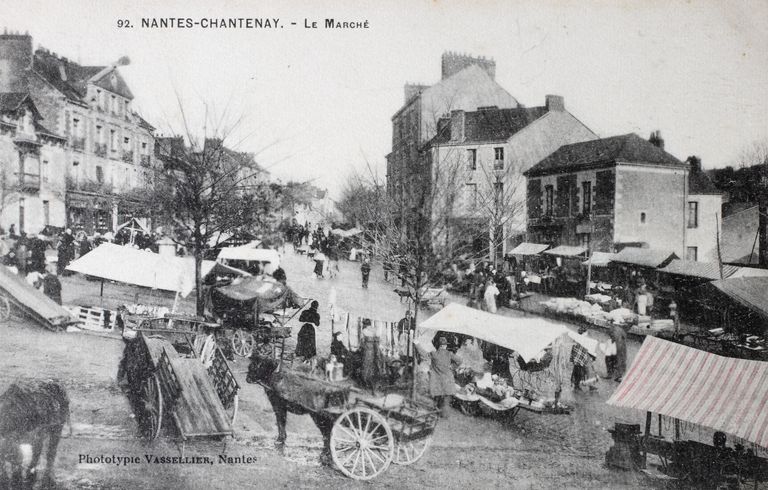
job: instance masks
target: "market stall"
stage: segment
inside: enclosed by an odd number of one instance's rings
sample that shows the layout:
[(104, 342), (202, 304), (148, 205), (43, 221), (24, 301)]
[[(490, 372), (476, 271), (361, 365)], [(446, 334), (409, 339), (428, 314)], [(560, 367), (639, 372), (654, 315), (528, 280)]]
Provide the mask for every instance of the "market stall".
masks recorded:
[(546, 286), (546, 280), (549, 274), (547, 261), (542, 258), (541, 253), (548, 249), (550, 246), (546, 244), (540, 244), (527, 242), (523, 242), (507, 253), (507, 256), (514, 258), (516, 263), (515, 267), (519, 274), (518, 281), (527, 288), (531, 288), (538, 291)]
[[(645, 430), (642, 434), (638, 425), (618, 424), (614, 431), (614, 445), (605, 456), (609, 465), (632, 469), (647, 469), (647, 454), (659, 456), (659, 470), (669, 477), (682, 480), (687, 484), (696, 486), (729, 483), (743, 484), (746, 480), (765, 480), (766, 460), (755, 455), (760, 450), (768, 448), (768, 421), (764, 409), (768, 404), (768, 363), (723, 357), (656, 338), (649, 337), (645, 340), (623, 380), (607, 403), (614, 406), (647, 412)], [(683, 423), (714, 430), (711, 445), (687, 435)], [(674, 434), (662, 434), (662, 416), (671, 419), (674, 425)], [(650, 434), (654, 413), (659, 416), (658, 435)], [(735, 439), (730, 447), (726, 444), (726, 433)]]
[(586, 259), (588, 251), (587, 247), (577, 246), (561, 245), (545, 251), (544, 250), (543, 255), (554, 258), (554, 267), (550, 268), (553, 277), (551, 280), (552, 286), (547, 289), (559, 295), (580, 297), (584, 292), (585, 277), (581, 268), (581, 262)]
[(415, 343), (423, 350), (431, 350), (435, 336), (455, 334), (461, 343), (466, 339), (482, 341), (480, 366), (475, 362), (471, 368), (459, 371), (457, 379), (460, 390), (455, 396), (461, 407), (470, 412), (480, 403), (496, 410), (505, 411), (519, 408), (541, 413), (568, 413), (571, 408), (560, 400), (561, 387), (568, 384), (571, 372), (570, 353), (573, 342), (580, 343), (589, 353), (594, 353), (597, 346), (595, 341), (584, 336), (578, 335), (562, 324), (538, 317), (522, 317), (514, 318), (493, 314), (452, 303), (418, 326)]
[(255, 248), (259, 245), (253, 243), (241, 246), (222, 248), (219, 252), (216, 261), (223, 264), (245, 270), (255, 275), (262, 274), (272, 274), (280, 264), (280, 254), (275, 250), (263, 248)]

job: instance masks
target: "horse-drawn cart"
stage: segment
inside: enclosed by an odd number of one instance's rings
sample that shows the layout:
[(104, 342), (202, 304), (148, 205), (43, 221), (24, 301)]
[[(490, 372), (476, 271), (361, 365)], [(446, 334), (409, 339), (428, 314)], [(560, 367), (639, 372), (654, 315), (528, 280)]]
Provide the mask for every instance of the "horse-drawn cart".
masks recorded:
[(164, 424), (172, 422), (183, 449), (185, 441), (198, 438), (222, 438), (233, 434), (232, 425), (237, 414), (239, 386), (220, 349), (215, 344), (215, 335), (205, 333), (215, 330), (219, 325), (193, 319), (176, 317), (172, 318), (161, 318), (145, 321), (137, 327), (134, 338), (128, 341), (121, 366), (142, 434), (150, 440), (158, 437)]
[(364, 393), (347, 382), (330, 382), (290, 368), (284, 363), (271, 357), (254, 354), (246, 381), (263, 386), (275, 411), (278, 424), (279, 440), (285, 438), (285, 414), (289, 411), (300, 414), (309, 414), (323, 434), (326, 455), (330, 456), (335, 465), (344, 475), (357, 480), (370, 480), (384, 472), (391, 464), (408, 465), (416, 462), (423, 456), (430, 444), (440, 412), (433, 407), (397, 394), (390, 394), (377, 397)]

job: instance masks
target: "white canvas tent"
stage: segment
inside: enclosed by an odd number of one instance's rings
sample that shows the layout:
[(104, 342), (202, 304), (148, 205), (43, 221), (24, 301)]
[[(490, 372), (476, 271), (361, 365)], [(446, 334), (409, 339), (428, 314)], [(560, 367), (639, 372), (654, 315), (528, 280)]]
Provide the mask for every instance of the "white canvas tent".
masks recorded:
[(221, 249), (217, 257), (217, 262), (222, 263), (227, 263), (224, 261), (233, 260), (251, 262), (258, 262), (264, 265), (264, 272), (270, 274), (280, 265), (280, 255), (276, 250), (255, 248), (249, 245), (225, 248)]
[(596, 342), (584, 336), (578, 335), (562, 324), (538, 317), (522, 317), (516, 318), (493, 314), (454, 303), (451, 303), (417, 327), (417, 342), (422, 345), (429, 344), (438, 331), (449, 332), (471, 336), (518, 352), (526, 363), (537, 357), (539, 353), (563, 335), (567, 335), (575, 341), (581, 344), (591, 352), (595, 350)]
[[(185, 298), (195, 287), (195, 265), (193, 257), (171, 257), (104, 242), (100, 246), (69, 264), (67, 270), (109, 280), (155, 289), (178, 292)], [(202, 278), (215, 271), (215, 268), (228, 273), (235, 272), (242, 275), (248, 275), (244, 272), (212, 261), (204, 260), (202, 266)]]

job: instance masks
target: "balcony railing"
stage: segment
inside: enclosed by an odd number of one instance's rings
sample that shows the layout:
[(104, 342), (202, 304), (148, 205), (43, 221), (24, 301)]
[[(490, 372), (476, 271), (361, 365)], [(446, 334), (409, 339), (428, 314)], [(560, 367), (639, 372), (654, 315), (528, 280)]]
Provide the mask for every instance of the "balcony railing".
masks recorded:
[(84, 150), (85, 146), (85, 139), (86, 138), (83, 137), (79, 138), (73, 138), (71, 144), (73, 149), (78, 150)]
[(151, 163), (151, 159), (150, 155), (140, 155), (140, 164), (145, 167), (150, 167)]
[(95, 180), (85, 179), (79, 179), (71, 176), (67, 176), (66, 181), (66, 186), (67, 190), (72, 191), (80, 190), (79, 191), (103, 194), (109, 194), (112, 192), (113, 188), (111, 184), (107, 182), (99, 182)]
[(17, 182), (18, 186), (21, 191), (38, 191), (40, 188), (40, 174), (16, 173)]
[(94, 152), (96, 156), (106, 158), (107, 154), (107, 145), (104, 143), (96, 143), (94, 146)]
[(122, 153), (122, 160), (127, 163), (133, 163), (134, 161), (134, 155), (133, 151), (124, 150)]

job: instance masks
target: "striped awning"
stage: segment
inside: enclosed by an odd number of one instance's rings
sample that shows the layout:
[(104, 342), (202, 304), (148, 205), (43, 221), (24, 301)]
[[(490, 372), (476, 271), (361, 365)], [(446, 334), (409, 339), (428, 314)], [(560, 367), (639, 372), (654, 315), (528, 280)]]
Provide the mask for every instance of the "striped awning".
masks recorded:
[(647, 336), (624, 379), (607, 402), (610, 405), (657, 413), (724, 432), (768, 448), (768, 363), (724, 357), (653, 337)]
[(508, 255), (535, 255), (539, 254), (548, 248), (549, 248), (549, 245), (543, 244), (539, 244), (527, 242), (523, 242), (513, 249), (512, 251), (508, 252)]

